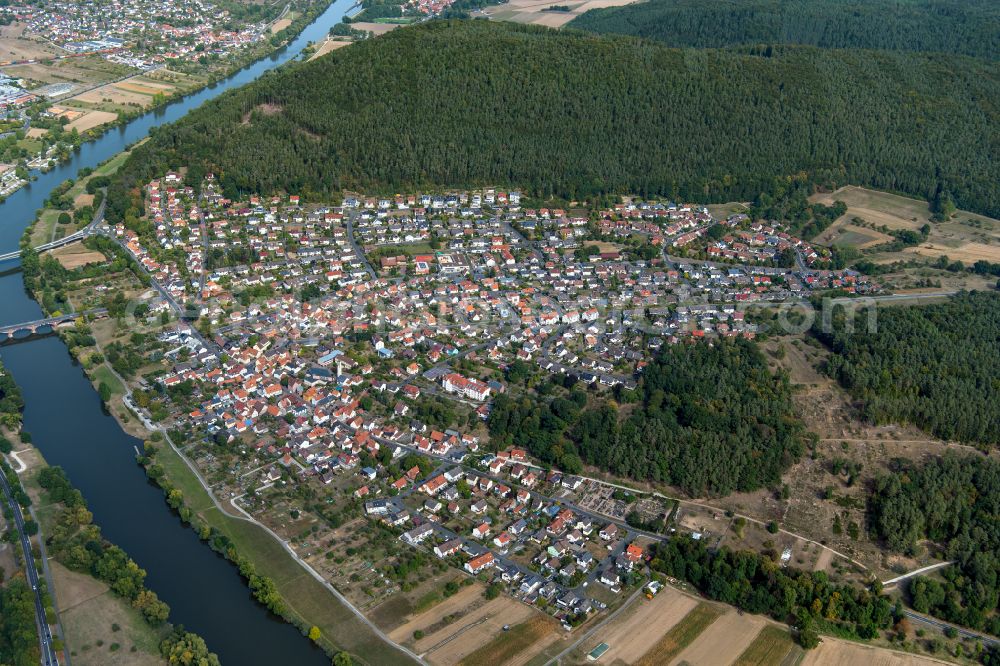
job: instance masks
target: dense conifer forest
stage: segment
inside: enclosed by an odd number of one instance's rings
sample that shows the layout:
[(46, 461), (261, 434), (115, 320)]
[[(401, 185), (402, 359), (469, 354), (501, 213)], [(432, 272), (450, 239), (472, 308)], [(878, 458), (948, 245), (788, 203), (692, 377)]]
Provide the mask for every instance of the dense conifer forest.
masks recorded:
[(637, 404), (620, 405), (603, 400), (587, 405), (587, 395), (575, 386), (567, 398), (558, 397), (547, 402), (528, 397), (514, 398), (502, 394), (495, 399), (489, 422), (491, 440), (501, 445), (511, 442), (528, 447), (531, 453), (542, 460), (578, 472), (584, 463), (628, 477), (672, 484), (693, 495), (720, 494), (751, 490), (777, 483), (783, 471), (803, 453), (804, 426), (794, 415), (788, 378), (771, 374), (763, 355), (753, 342), (740, 339), (677, 345), (665, 348), (644, 371), (636, 394), (623, 396), (623, 401), (635, 400)]
[(626, 34), (656, 40), (675, 47), (725, 47), (742, 44), (800, 44), (831, 48), (852, 48), (955, 53), (996, 60), (1000, 52), (1000, 4), (990, 0), (652, 0), (624, 6), (590, 10), (571, 22), (568, 26), (593, 32)]
[(877, 480), (870, 504), (872, 532), (892, 549), (911, 553), (923, 547), (926, 539), (943, 548), (942, 558), (955, 561), (954, 565), (941, 569), (940, 577), (919, 577), (910, 583), (909, 592), (914, 609), (962, 625), (1000, 635), (1000, 618), (997, 613), (1000, 596), (1000, 525), (997, 520), (1000, 510), (1000, 461), (971, 455), (948, 455), (917, 465), (900, 461), (897, 469)]
[(863, 416), (876, 423), (911, 422), (943, 439), (964, 441), (985, 447), (1000, 445), (1000, 324), (1000, 294), (987, 292), (957, 295), (946, 302), (922, 306), (877, 308), (874, 331), (869, 330), (868, 310), (857, 312), (852, 320), (845, 316), (834, 317), (829, 331), (818, 320), (813, 331), (833, 352), (826, 362), (826, 371), (840, 382), (862, 405)]
[(851, 182), (928, 197), (946, 188), (960, 207), (1000, 216), (1000, 175), (989, 137), (996, 137), (1000, 77), (994, 64), (953, 55), (828, 50), (793, 46), (727, 50), (677, 50), (637, 39), (480, 21), (433, 21), (351, 46), (308, 63), (292, 65), (208, 103), (174, 124), (154, 131), (152, 140), (137, 148), (111, 185), (108, 218), (119, 222), (135, 203), (129, 191), (170, 167), (191, 166), (190, 181), (197, 182), (205, 169), (217, 172), (228, 194), (282, 190), (323, 197), (346, 188), (390, 192), (425, 186), (509, 185), (540, 195), (558, 194), (572, 199), (598, 193), (630, 192), (698, 201), (752, 200), (795, 176), (832, 187)]

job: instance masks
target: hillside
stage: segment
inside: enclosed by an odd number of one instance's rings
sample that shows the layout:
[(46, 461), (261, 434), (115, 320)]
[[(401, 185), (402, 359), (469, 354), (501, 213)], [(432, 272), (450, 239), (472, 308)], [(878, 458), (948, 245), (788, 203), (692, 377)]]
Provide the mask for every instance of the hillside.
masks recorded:
[(569, 23), (569, 27), (600, 33), (618, 33), (653, 39), (675, 47), (724, 47), (742, 44), (799, 44), (833, 48), (854, 48), (955, 53), (996, 60), (1000, 53), (1000, 4), (989, 0), (729, 0), (651, 0), (625, 6), (591, 10)]
[(420, 186), (511, 185), (537, 193), (576, 197), (605, 192), (659, 193), (688, 200), (744, 200), (773, 189), (775, 180), (800, 173), (831, 187), (849, 182), (925, 196), (944, 186), (960, 207), (1000, 215), (996, 153), (982, 139), (997, 136), (1000, 77), (993, 65), (957, 56), (821, 50), (807, 47), (780, 47), (763, 54), (714, 50), (684, 51), (625, 37), (604, 37), (482, 21), (435, 21), (360, 43), (310, 62), (287, 67), (205, 105), (174, 125), (163, 127), (134, 152), (111, 186), (108, 216), (120, 221), (129, 207), (128, 190), (169, 167), (192, 166), (194, 183), (202, 168), (216, 171), (228, 193), (282, 189), (306, 194), (334, 192), (346, 187), (392, 192)]

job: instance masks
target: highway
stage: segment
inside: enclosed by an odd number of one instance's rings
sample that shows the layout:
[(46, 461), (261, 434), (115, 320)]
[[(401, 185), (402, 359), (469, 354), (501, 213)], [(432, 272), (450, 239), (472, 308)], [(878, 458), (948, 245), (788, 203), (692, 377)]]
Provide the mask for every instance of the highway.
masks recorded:
[(58, 666), (59, 663), (52, 645), (52, 636), (50, 628), (47, 622), (39, 584), (39, 578), (35, 565), (35, 561), (31, 549), (30, 541), (24, 530), (24, 520), (20, 505), (16, 502), (5, 474), (0, 473), (0, 484), (13, 513), (14, 520), (19, 534), (24, 557), (26, 576), (34, 591), (35, 599), (36, 622), (38, 626), (41, 652), (41, 662), (43, 666)]

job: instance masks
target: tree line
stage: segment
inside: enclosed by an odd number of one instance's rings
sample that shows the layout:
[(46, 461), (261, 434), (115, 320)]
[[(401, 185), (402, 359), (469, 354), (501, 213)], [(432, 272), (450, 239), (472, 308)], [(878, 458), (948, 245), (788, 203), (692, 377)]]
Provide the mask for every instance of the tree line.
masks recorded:
[(832, 583), (824, 571), (807, 572), (779, 566), (776, 553), (760, 554), (749, 551), (733, 551), (725, 547), (711, 551), (702, 541), (688, 538), (673, 538), (650, 546), (650, 567), (655, 571), (687, 581), (709, 598), (729, 604), (754, 614), (763, 614), (796, 627), (798, 640), (803, 647), (812, 648), (818, 644), (818, 631), (852, 639), (872, 639), (878, 637), (880, 631), (892, 627), (902, 615), (889, 599), (877, 590)]
[(996, 60), (1000, 52), (1000, 6), (991, 0), (845, 0), (652, 0), (644, 3), (590, 10), (573, 20), (568, 27), (599, 33), (619, 33), (656, 40), (675, 47), (724, 47), (740, 44), (801, 44), (829, 48), (946, 52)]
[(813, 334), (834, 352), (825, 360), (825, 371), (841, 383), (861, 405), (863, 416), (875, 423), (910, 422), (943, 439), (963, 441), (986, 447), (1000, 445), (1000, 355), (1000, 295), (990, 292), (972, 292), (958, 295), (946, 302), (919, 306), (877, 308), (874, 330), (869, 330), (869, 310), (865, 308), (851, 315), (842, 311), (834, 315), (829, 328), (820, 320), (813, 325)]
[(723, 340), (674, 345), (664, 348), (644, 370), (637, 391), (620, 393), (623, 401), (634, 402), (623, 409), (614, 400), (598, 399), (588, 403), (587, 395), (577, 387), (566, 397), (556, 397), (546, 402), (528, 394), (518, 398), (503, 393), (495, 398), (488, 424), (492, 442), (526, 446), (535, 457), (570, 472), (579, 472), (584, 463), (626, 477), (675, 485), (691, 495), (724, 495), (739, 491), (749, 491), (778, 483), (782, 473), (803, 453), (806, 435), (805, 427), (793, 412), (790, 383), (785, 375), (773, 375), (757, 345), (745, 339)]
[(315, 61), (290, 65), (210, 101), (175, 124), (158, 128), (111, 180), (107, 219), (141, 225), (141, 186), (168, 170), (188, 166), (196, 173), (215, 172), (228, 197), (287, 190), (316, 200), (346, 189), (391, 192), (437, 186), (510, 185), (544, 197), (556, 195), (570, 199), (624, 192), (700, 202), (754, 199), (795, 177), (831, 188), (851, 182), (929, 198), (944, 188), (962, 208), (1000, 216), (996, 154), (983, 148), (982, 137), (996, 134), (996, 112), (990, 102), (1000, 96), (997, 70), (992, 64), (951, 55), (831, 50), (793, 46), (723, 50), (679, 50), (636, 39), (480, 21), (432, 21), (345, 48)]
[(873, 535), (880, 539), (891, 549), (913, 555), (922, 550), (922, 542), (929, 539), (941, 558), (955, 561), (953, 565), (942, 569), (933, 577), (918, 577), (910, 582), (909, 592), (913, 608), (961, 625), (1000, 636), (1000, 618), (997, 614), (1000, 597), (1000, 525), (997, 520), (1000, 510), (1000, 461), (979, 456), (951, 454), (932, 459), (920, 465), (897, 460), (891, 472), (877, 479), (869, 503), (870, 522)]

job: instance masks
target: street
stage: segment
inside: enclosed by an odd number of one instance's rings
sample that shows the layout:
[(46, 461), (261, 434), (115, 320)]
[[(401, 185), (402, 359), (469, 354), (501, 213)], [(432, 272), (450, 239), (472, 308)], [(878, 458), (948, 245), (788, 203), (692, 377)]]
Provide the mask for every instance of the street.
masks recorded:
[(10, 486), (5, 474), (0, 474), (0, 482), (7, 501), (13, 513), (14, 521), (19, 534), (24, 557), (26, 576), (34, 592), (35, 600), (36, 622), (38, 626), (41, 653), (43, 666), (58, 666), (59, 663), (52, 645), (52, 637), (50, 628), (47, 622), (39, 584), (39, 578), (36, 568), (29, 537), (25, 534), (24, 525), (24, 520), (20, 505), (15, 500)]

